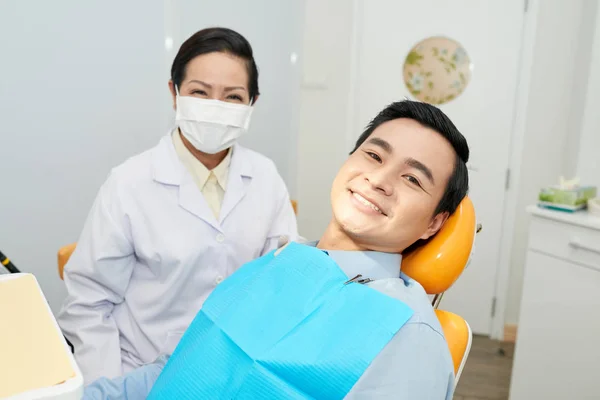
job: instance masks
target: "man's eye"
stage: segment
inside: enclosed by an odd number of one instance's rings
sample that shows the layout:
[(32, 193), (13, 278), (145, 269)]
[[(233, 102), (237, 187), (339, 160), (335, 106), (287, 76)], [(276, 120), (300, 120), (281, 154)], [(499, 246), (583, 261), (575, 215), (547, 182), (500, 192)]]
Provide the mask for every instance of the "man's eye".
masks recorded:
[(381, 158), (376, 154), (372, 152), (368, 152), (368, 150), (366, 153), (367, 155), (375, 160), (380, 163), (382, 162)]
[(406, 179), (413, 184), (417, 185), (417, 186), (421, 187), (421, 185), (418, 179), (411, 175), (406, 175), (405, 178)]

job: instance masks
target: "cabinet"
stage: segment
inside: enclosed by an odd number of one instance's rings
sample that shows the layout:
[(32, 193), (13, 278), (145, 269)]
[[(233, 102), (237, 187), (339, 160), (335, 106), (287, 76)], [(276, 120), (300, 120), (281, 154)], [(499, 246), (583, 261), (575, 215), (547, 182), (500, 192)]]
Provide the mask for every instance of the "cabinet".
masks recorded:
[(510, 400), (539, 399), (600, 399), (600, 218), (590, 216), (585, 212), (570, 214), (530, 207), (528, 211), (532, 214), (515, 353), (510, 392)]

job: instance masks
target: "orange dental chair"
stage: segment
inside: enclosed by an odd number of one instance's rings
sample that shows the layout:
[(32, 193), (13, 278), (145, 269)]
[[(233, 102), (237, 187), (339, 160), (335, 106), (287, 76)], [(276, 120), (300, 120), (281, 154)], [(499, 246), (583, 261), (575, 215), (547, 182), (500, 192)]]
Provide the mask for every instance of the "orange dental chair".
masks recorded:
[[(453, 285), (465, 269), (471, 256), (476, 233), (480, 230), (481, 226), (477, 225), (474, 207), (470, 198), (466, 197), (461, 203), (453, 215), (449, 217), (440, 231), (426, 244), (411, 251), (403, 256), (401, 268), (404, 273), (421, 284), (429, 295), (434, 295), (433, 306), (442, 328), (453, 360), (455, 376), (455, 385), (457, 384), (470, 351), (472, 340), (472, 332), (467, 322), (461, 317), (453, 313), (438, 309), (443, 293)], [(73, 243), (61, 248), (58, 253), (58, 265), (59, 275), (63, 280), (63, 269), (69, 258), (75, 249), (77, 243)], [(297, 211), (297, 205), (292, 200), (293, 208)]]
[(401, 268), (404, 273), (421, 284), (429, 295), (435, 295), (433, 305), (448, 344), (454, 365), (455, 379), (455, 385), (457, 384), (470, 351), (472, 340), (472, 332), (467, 322), (461, 317), (453, 313), (438, 309), (443, 293), (453, 285), (462, 273), (468, 264), (472, 251), (476, 233), (481, 230), (481, 226), (477, 225), (474, 207), (470, 197), (465, 197), (454, 214), (450, 216), (439, 232), (426, 244), (404, 255)]

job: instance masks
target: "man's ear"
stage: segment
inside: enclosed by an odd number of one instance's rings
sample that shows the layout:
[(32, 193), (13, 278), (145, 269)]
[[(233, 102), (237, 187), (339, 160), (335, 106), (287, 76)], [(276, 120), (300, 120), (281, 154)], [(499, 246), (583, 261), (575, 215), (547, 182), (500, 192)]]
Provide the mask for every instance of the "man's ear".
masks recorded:
[(442, 213), (438, 213), (431, 221), (426, 231), (420, 238), (424, 240), (428, 239), (437, 233), (442, 227), (450, 215), (447, 211)]
[(173, 109), (176, 110), (176, 93), (174, 84), (172, 80), (169, 80), (168, 84), (172, 97), (173, 105)]

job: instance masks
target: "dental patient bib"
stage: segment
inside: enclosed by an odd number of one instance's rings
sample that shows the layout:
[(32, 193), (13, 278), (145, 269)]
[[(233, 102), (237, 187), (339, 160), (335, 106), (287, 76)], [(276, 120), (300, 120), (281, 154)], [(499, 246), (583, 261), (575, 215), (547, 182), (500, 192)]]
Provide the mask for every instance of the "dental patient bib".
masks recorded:
[(343, 399), (375, 358), (413, 314), (413, 310), (402, 302), (359, 283), (348, 282), (349, 278), (326, 253), (314, 247), (291, 243), (277, 255), (273, 252), (245, 265), (218, 286), (208, 298), (182, 338), (155, 384), (148, 398), (153, 400), (162, 399)]

